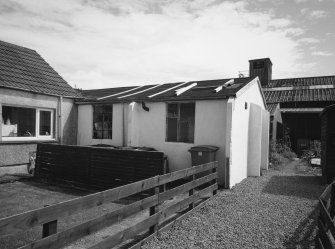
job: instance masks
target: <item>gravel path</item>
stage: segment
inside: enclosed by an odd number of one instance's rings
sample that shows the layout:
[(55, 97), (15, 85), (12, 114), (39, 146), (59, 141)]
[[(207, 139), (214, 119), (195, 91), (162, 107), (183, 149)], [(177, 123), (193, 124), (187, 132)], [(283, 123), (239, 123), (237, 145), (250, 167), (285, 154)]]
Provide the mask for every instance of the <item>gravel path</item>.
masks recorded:
[(262, 177), (250, 177), (244, 180), (230, 190), (221, 190), (207, 205), (173, 227), (170, 231), (161, 234), (142, 248), (314, 248), (314, 238), (316, 234), (317, 226), (316, 220), (318, 215), (317, 207), (318, 201), (317, 199), (326, 186), (321, 184), (321, 177), (317, 171), (299, 161), (294, 161), (282, 167), (265, 172)]

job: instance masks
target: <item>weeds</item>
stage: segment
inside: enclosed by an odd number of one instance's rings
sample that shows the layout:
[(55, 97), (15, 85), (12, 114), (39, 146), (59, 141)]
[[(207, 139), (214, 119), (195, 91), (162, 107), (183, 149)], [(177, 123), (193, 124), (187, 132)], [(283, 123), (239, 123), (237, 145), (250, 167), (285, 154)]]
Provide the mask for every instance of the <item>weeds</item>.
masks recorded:
[(288, 160), (286, 159), (292, 160), (298, 156), (292, 151), (290, 147), (282, 143), (273, 140), (270, 142), (269, 153), (269, 161), (273, 166), (279, 165), (286, 162)]

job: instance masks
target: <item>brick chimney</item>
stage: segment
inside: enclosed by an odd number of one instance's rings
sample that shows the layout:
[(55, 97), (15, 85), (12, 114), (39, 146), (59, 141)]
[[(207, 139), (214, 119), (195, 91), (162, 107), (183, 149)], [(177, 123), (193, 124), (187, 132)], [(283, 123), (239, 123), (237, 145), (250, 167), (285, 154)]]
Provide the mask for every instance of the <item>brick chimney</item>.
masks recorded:
[(261, 58), (263, 59), (259, 59), (249, 60), (249, 77), (254, 77), (258, 76), (260, 80), (260, 82), (262, 86), (267, 86), (272, 78), (272, 63), (270, 59), (268, 58)]

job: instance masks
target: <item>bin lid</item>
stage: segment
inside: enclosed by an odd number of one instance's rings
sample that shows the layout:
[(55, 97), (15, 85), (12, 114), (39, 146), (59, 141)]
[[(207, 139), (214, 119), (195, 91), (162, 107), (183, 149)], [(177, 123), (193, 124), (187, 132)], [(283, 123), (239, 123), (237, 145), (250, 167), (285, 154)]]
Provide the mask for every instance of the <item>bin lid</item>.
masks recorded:
[(210, 145), (200, 145), (192, 147), (189, 150), (190, 152), (195, 151), (197, 152), (202, 151), (202, 152), (205, 151), (215, 152), (216, 151), (220, 148), (219, 147)]

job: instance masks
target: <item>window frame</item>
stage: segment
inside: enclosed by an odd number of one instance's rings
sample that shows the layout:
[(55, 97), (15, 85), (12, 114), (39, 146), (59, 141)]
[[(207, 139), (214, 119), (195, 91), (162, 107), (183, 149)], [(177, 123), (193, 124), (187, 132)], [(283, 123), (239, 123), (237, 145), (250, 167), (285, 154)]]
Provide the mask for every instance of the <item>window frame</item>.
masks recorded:
[[(174, 143), (179, 143), (194, 144), (195, 134), (195, 124), (196, 106), (196, 102), (194, 101), (188, 101), (186, 102), (167, 102), (166, 105), (166, 129), (165, 142)], [(181, 117), (180, 112), (181, 114), (180, 107), (180, 106), (184, 104), (194, 104), (194, 115), (193, 134), (193, 141), (188, 142), (180, 141), (180, 125)], [(169, 129), (168, 124), (169, 113), (168, 110), (169, 104), (176, 104), (178, 109), (177, 120), (177, 141), (169, 141), (168, 138), (168, 133)], [(174, 117), (169, 117), (172, 118)]]
[[(23, 106), (8, 104), (1, 104), (1, 110), (4, 106), (9, 107), (23, 108), (30, 109), (34, 109), (35, 111), (35, 136), (21, 137), (9, 137), (11, 136), (5, 137), (1, 134), (1, 141), (24, 141), (45, 140), (56, 140), (55, 131), (55, 109), (44, 108)], [(50, 135), (40, 135), (40, 111), (46, 111), (51, 112), (50, 129)], [(2, 121), (1, 124), (3, 125)]]
[[(93, 104), (93, 109), (92, 114), (93, 112), (92, 125), (92, 139), (100, 140), (104, 139), (108, 139), (112, 140), (113, 138), (113, 124), (114, 116), (113, 118), (114, 110), (114, 104)], [(95, 119), (96, 115), (95, 116), (96, 108), (97, 107), (102, 107), (102, 108), (105, 106), (111, 107), (112, 112), (105, 112), (99, 113), (103, 115), (102, 118), (104, 120), (105, 115), (111, 115), (112, 118), (111, 123), (111, 128), (106, 130), (103, 128), (104, 126), (102, 125), (102, 130), (96, 130), (97, 132), (100, 131), (102, 132), (102, 138), (96, 138), (94, 137), (95, 127), (94, 128), (95, 123)], [(109, 138), (104, 138), (104, 131), (111, 132)]]

